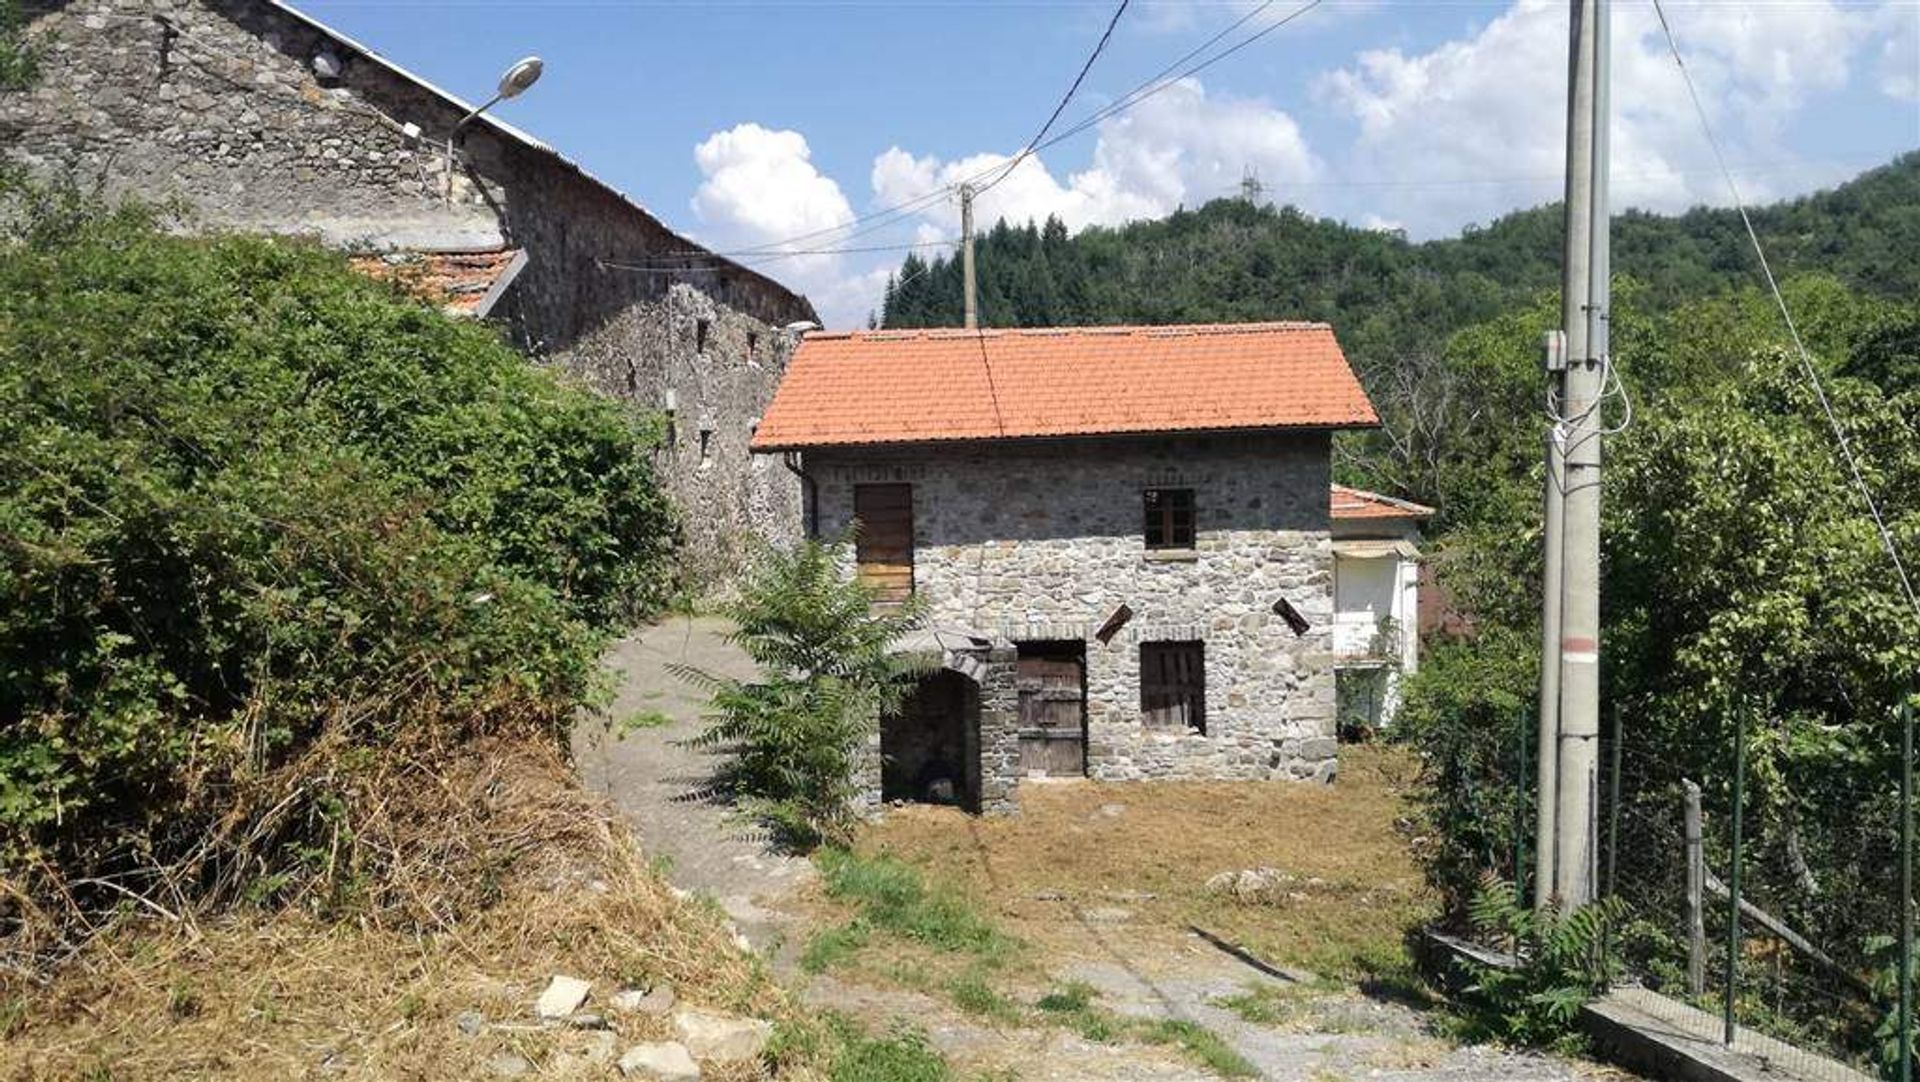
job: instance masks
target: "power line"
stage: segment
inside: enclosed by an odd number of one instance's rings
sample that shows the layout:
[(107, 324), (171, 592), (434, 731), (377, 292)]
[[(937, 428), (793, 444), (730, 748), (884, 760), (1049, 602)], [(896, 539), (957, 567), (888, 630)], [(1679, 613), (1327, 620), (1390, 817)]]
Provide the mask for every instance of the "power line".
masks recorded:
[[(1115, 115), (1228, 58), (1296, 20), (1321, 5), (1326, 0), (1307, 0), (1303, 4), (1259, 31), (1214, 55), (1163, 79), (1167, 73), (1225, 34), (1218, 35), (1167, 68), (1162, 73), (1110, 105), (1089, 115), (1072, 127), (1035, 147), (1036, 151), (1050, 147)], [(1274, 0), (1269, 0), (1228, 28), (1228, 32), (1245, 22), (1250, 15), (1266, 10)]]
[[(1181, 67), (1272, 6), (1277, 0), (1266, 0), (1108, 106), (1098, 109), (1062, 132), (1032, 144), (1021, 156), (1026, 156), (1051, 147), (1159, 93), (1178, 82), (1217, 63), (1251, 45), (1322, 4), (1326, 0), (1309, 0), (1281, 19), (1216, 54), (1183, 69)], [(780, 250), (784, 246), (845, 232), (843, 239), (850, 239), (877, 230), (946, 198), (962, 184), (975, 183), (1008, 165), (1002, 162), (914, 197), (853, 218), (838, 225), (776, 240), (744, 250), (737, 255), (749, 257)]]
[(1695, 112), (1737, 209), (1767, 286), (1786, 326), (1803, 370), (1839, 447), (1854, 485), (1860, 493), (1909, 604), (1916, 616), (1920, 616), (1920, 602), (1879, 507), (1863, 476), (1844, 429), (1837, 418), (1789, 309), (1780, 290), (1737, 184), (1725, 158), (1660, 0), (1654, 0), (1654, 8), (1666, 41), (1686, 86)]
[(643, 271), (691, 271), (688, 261), (705, 258), (724, 258), (761, 265), (781, 259), (801, 256), (906, 251), (935, 248), (951, 248), (959, 242), (952, 240), (941, 240), (895, 244), (807, 249), (785, 249), (763, 253), (692, 251), (660, 254), (641, 261), (594, 260), (603, 269)]
[(1003, 170), (991, 180), (980, 186), (974, 194), (979, 194), (994, 187), (1008, 176), (1020, 162), (1033, 153), (1035, 147), (1047, 134), (1080, 88), (1086, 76), (1109, 42), (1120, 18), (1129, 5), (1130, 0), (1121, 0), (1109, 21), (1103, 33), (1065, 94), (1036, 134), (1028, 141), (1024, 149), (1007, 162)]

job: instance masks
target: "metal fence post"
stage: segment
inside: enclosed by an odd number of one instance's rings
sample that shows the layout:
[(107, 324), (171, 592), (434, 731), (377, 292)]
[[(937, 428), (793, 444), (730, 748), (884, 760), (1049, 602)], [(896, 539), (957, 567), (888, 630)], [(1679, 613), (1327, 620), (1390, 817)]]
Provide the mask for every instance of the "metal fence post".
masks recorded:
[(1531, 706), (1524, 706), (1522, 712), (1519, 734), (1519, 768), (1515, 785), (1515, 808), (1513, 874), (1516, 898), (1528, 899), (1526, 854), (1528, 776), (1529, 772), (1528, 747), (1534, 738)]
[(1704, 893), (1705, 871), (1703, 847), (1703, 823), (1700, 787), (1691, 780), (1684, 780), (1683, 834), (1686, 860), (1685, 881), (1685, 899), (1688, 942), (1688, 989), (1690, 996), (1704, 995), (1707, 942), (1704, 917)]
[(1744, 720), (1735, 711), (1735, 760), (1732, 788), (1731, 850), (1729, 884), (1728, 935), (1725, 965), (1724, 1012), (1724, 1043), (1730, 1046), (1735, 1038), (1735, 1004), (1740, 934), (1741, 873), (1743, 860), (1742, 843), (1745, 754)]
[(1911, 694), (1903, 695), (1901, 707), (1902, 749), (1900, 768), (1900, 845), (1898, 1006), (1899, 1082), (1912, 1082), (1912, 958), (1913, 952), (1912, 869), (1912, 788), (1913, 720)]
[(1617, 866), (1623, 734), (1619, 708), (1616, 703), (1611, 712), (1613, 721), (1608, 805), (1609, 809), (1605, 894), (1617, 895)]

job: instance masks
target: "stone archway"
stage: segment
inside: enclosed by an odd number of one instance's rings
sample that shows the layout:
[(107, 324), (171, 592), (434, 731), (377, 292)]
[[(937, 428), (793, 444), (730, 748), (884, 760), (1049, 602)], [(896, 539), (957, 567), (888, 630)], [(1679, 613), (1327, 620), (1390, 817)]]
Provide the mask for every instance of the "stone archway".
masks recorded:
[(900, 709), (883, 719), (880, 732), (881, 770), (881, 793), (883, 800), (951, 804), (977, 813), (980, 806), (980, 759), (979, 750), (980, 686), (957, 666), (940, 668), (923, 675)]

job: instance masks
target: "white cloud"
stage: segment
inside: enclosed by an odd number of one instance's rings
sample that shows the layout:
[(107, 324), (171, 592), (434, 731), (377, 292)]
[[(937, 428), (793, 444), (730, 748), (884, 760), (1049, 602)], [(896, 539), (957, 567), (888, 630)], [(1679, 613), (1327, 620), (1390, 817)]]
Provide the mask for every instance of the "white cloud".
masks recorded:
[(772, 130), (755, 123), (743, 123), (715, 133), (695, 147), (694, 158), (704, 178), (691, 203), (702, 224), (701, 241), (719, 250), (771, 245), (783, 250), (809, 253), (771, 259), (745, 259), (763, 273), (808, 296), (829, 326), (848, 327), (862, 322), (883, 291), (886, 272), (850, 272), (845, 256), (811, 251), (838, 245), (837, 233), (823, 233), (856, 217), (837, 182), (817, 171), (805, 136), (793, 130)]
[[(976, 222), (983, 227), (1002, 217), (1016, 223), (1058, 216), (1072, 229), (1161, 216), (1183, 205), (1194, 205), (1233, 191), (1250, 167), (1268, 184), (1309, 181), (1324, 169), (1292, 117), (1263, 101), (1209, 94), (1198, 79), (1185, 79), (1127, 112), (1100, 122), (1089, 168), (1057, 178), (1039, 155), (1027, 158), (976, 200)], [(1008, 155), (984, 153), (944, 162), (930, 156), (917, 157), (896, 146), (876, 157), (870, 178), (879, 204), (891, 205), (929, 193), (1006, 163)], [(957, 206), (946, 200), (928, 206), (923, 216), (946, 236), (957, 235)]]
[[(809, 145), (802, 134), (789, 130), (771, 130), (755, 123), (744, 123), (712, 135), (695, 147), (694, 158), (704, 177), (692, 201), (694, 211), (707, 227), (706, 232), (723, 247), (769, 244), (837, 226), (855, 215), (837, 183), (819, 172), (812, 162)], [(831, 257), (797, 256), (784, 262), (797, 269), (829, 264)], [(801, 242), (785, 246), (792, 248), (820, 247)]]
[(1887, 96), (1906, 102), (1920, 102), (1920, 4), (1887, 3), (1883, 14), (1882, 41), (1877, 70), (1878, 88)]
[[(1439, 181), (1430, 185), (1383, 186), (1369, 201), (1374, 213), (1405, 220), (1418, 236), (1445, 232), (1512, 207), (1558, 197), (1564, 161), (1567, 7), (1551, 0), (1519, 0), (1476, 32), (1412, 55), (1397, 49), (1369, 50), (1319, 81), (1319, 100), (1344, 110), (1358, 130), (1344, 172), (1356, 180)], [(1774, 5), (1669, 4), (1669, 13), (1690, 70), (1731, 160), (1780, 166), (1796, 159), (1783, 145), (1783, 130), (1814, 96), (1847, 86), (1860, 54), (1897, 0), (1878, 11), (1826, 0)], [(1673, 210), (1698, 202), (1725, 202), (1724, 190), (1650, 4), (1616, 7), (1613, 28), (1613, 196), (1617, 205)], [(1750, 197), (1768, 198), (1777, 170), (1746, 180)]]

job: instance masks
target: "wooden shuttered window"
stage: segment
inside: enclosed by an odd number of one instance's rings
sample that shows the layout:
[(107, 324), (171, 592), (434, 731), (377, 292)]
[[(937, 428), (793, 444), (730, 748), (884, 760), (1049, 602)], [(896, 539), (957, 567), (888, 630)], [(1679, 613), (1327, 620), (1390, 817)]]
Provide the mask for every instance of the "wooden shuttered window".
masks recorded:
[(858, 578), (875, 591), (877, 601), (884, 603), (902, 603), (912, 595), (914, 555), (912, 485), (901, 484), (862, 484), (854, 486), (854, 514), (857, 524), (855, 546)]
[(1144, 546), (1149, 549), (1192, 549), (1195, 543), (1195, 513), (1194, 490), (1189, 488), (1151, 488), (1144, 490)]
[(1140, 644), (1140, 677), (1142, 721), (1149, 727), (1177, 730), (1190, 729), (1205, 734), (1206, 728), (1204, 643), (1196, 641), (1182, 642), (1149, 642)]

